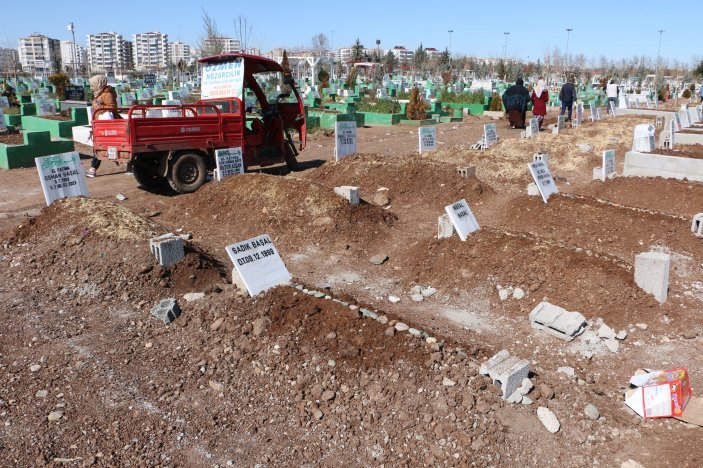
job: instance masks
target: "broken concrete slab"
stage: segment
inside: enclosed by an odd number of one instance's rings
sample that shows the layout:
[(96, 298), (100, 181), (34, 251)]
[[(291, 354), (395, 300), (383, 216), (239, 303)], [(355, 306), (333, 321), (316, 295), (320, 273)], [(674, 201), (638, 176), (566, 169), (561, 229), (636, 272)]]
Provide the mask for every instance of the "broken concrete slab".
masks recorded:
[(540, 194), (539, 190), (537, 186), (534, 182), (528, 184), (527, 189), (528, 196), (540, 196)]
[(510, 356), (507, 350), (502, 350), (480, 366), (480, 374), (487, 375), (493, 380), (493, 383), (499, 383), (502, 391), (502, 396), (505, 400), (514, 393), (522, 383), (524, 379), (528, 377), (530, 365), (529, 361)]
[(658, 302), (663, 305), (667, 298), (669, 280), (670, 258), (669, 254), (654, 252), (644, 252), (636, 256), (634, 277), (636, 285), (646, 292), (653, 295)]
[(541, 302), (530, 312), (529, 317), (531, 324), (534, 329), (542, 330), (557, 337), (566, 341), (571, 341), (585, 330), (587, 323), (585, 317), (581, 314), (577, 312), (570, 312), (562, 308), (546, 302)]
[(438, 217), (438, 230), (437, 239), (451, 238), (454, 233), (454, 226), (450, 218), (446, 213)]
[(169, 324), (173, 322), (180, 314), (181, 310), (176, 299), (174, 298), (162, 299), (157, 305), (155, 305), (151, 310), (151, 315), (163, 321), (164, 323)]

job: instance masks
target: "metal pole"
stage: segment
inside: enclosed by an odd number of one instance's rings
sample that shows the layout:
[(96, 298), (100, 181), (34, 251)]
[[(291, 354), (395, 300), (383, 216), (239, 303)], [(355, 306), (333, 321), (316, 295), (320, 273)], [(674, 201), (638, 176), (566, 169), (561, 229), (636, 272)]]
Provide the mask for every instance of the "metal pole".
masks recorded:
[(662, 34), (665, 30), (661, 29), (659, 30), (658, 31), (659, 35), (659, 39), (657, 57), (657, 61), (655, 69), (655, 89), (658, 77), (660, 58), (661, 42), (662, 38)]
[(504, 48), (504, 59), (507, 59), (507, 47), (508, 35), (511, 33), (509, 32), (504, 32), (505, 37)]
[(451, 30), (448, 30), (449, 36), (449, 65), (451, 69), (452, 50), (452, 33), (455, 31)]
[(568, 28), (566, 29), (567, 33), (567, 40), (565, 58), (565, 64), (564, 69), (565, 73), (568, 68), (569, 64), (569, 57), (568, 52), (569, 48), (570, 36), (570, 32), (574, 30), (572, 28)]

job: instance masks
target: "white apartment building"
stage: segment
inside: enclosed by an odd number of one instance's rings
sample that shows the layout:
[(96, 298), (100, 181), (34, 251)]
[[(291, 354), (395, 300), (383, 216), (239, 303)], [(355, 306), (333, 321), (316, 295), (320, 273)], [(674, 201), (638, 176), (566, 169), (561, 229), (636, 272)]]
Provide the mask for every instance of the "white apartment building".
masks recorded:
[(111, 71), (120, 73), (124, 70), (131, 68), (131, 60), (127, 41), (124, 40), (122, 35), (114, 32), (104, 32), (87, 36), (87, 48), (88, 62), (92, 71), (105, 72)]
[(155, 71), (166, 68), (170, 65), (168, 35), (160, 32), (148, 32), (133, 35), (133, 59), (135, 69), (146, 71)]
[(177, 42), (169, 42), (170, 60), (171, 64), (177, 65), (182, 59), (187, 65), (191, 65), (194, 61), (194, 57), (193, 50), (189, 45), (182, 42), (175, 41)]
[[(334, 56), (336, 62), (346, 63), (351, 62), (354, 52), (354, 48), (348, 47), (350, 48), (340, 48), (335, 51)], [(361, 53), (370, 56), (368, 57), (373, 57), (378, 50), (374, 48), (364, 48)], [(384, 50), (381, 50), (381, 54), (383, 55)]]
[(19, 65), (19, 58), (17, 49), (7, 48), (0, 48), (0, 74), (9, 74), (16, 71), (17, 65)]
[(241, 42), (237, 39), (226, 37), (216, 37), (218, 38), (208, 39), (204, 40), (203, 48), (207, 50), (215, 48), (211, 42), (217, 42), (222, 45), (222, 53), (236, 53), (241, 52)]
[(18, 43), (18, 56), (24, 72), (35, 74), (48, 74), (56, 70), (61, 58), (60, 53), (60, 40), (53, 39), (38, 33), (35, 33), (30, 36), (19, 38)]
[(62, 65), (63, 70), (71, 69), (71, 70), (75, 69), (79, 70), (83, 65), (87, 64), (87, 52), (85, 48), (72, 42), (73, 41), (63, 40), (60, 45)]
[(414, 54), (415, 54), (414, 50), (407, 49), (403, 46), (396, 46), (392, 49), (390, 51), (396, 58), (400, 64), (407, 64), (411, 63), (414, 58)]

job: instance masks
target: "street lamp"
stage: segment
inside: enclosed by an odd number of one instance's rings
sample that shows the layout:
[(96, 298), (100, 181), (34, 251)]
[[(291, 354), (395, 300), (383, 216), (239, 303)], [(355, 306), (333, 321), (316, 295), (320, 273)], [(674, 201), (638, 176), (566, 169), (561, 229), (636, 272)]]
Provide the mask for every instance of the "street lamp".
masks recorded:
[(661, 47), (662, 35), (664, 31), (665, 30), (661, 29), (659, 30), (658, 31), (659, 35), (659, 39), (657, 57), (657, 61), (655, 69), (655, 88), (656, 88), (658, 76), (659, 67), (660, 59), (660, 53)]
[(567, 69), (569, 61), (569, 57), (568, 53), (569, 47), (570, 34), (573, 30), (573, 28), (568, 28), (566, 29), (567, 35), (566, 53), (565, 64), (565, 73)]
[(72, 66), (74, 73), (74, 79), (77, 78), (76, 61), (77, 63), (77, 49), (75, 39), (75, 27), (73, 22), (69, 22), (66, 29), (72, 33)]
[(504, 48), (504, 59), (507, 59), (507, 47), (508, 35), (511, 33), (509, 32), (504, 32), (505, 37)]
[(448, 30), (449, 36), (449, 64), (451, 68), (452, 47), (452, 33), (455, 31), (451, 30)]

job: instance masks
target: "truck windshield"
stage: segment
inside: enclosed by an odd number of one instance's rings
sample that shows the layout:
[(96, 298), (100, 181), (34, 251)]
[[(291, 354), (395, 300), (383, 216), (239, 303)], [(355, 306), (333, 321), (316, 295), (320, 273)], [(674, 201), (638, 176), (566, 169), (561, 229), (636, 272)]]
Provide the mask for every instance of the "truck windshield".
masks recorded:
[(279, 72), (262, 72), (253, 74), (259, 86), (266, 96), (268, 103), (272, 104), (276, 102), (277, 97), (282, 94), (286, 94), (290, 93), (289, 97), (281, 100), (284, 103), (293, 103), (298, 101), (293, 93), (290, 86), (283, 83), (283, 73)]

